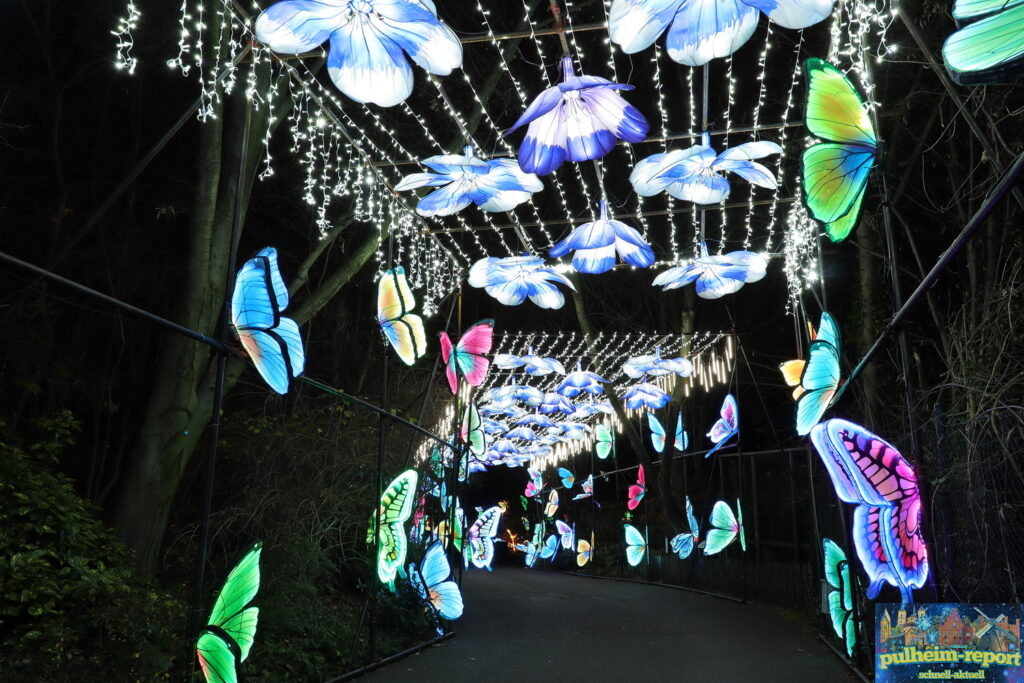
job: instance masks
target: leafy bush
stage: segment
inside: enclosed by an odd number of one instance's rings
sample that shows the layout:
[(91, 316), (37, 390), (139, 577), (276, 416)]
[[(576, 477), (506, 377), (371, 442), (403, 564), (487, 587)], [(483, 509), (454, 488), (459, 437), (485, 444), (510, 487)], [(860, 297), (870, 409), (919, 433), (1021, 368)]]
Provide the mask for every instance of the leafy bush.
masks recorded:
[(13, 444), (3, 423), (0, 427), (0, 493), (0, 653), (5, 681), (40, 680), (151, 680), (168, 678), (180, 648), (179, 624), (167, 615), (185, 615), (183, 604), (161, 592), (135, 574), (127, 552), (112, 537), (109, 530), (93, 516), (93, 508), (76, 494), (71, 480), (54, 471), (60, 453), (72, 442), (79, 425), (70, 413), (64, 412), (35, 424), (46, 437), (25, 448)]

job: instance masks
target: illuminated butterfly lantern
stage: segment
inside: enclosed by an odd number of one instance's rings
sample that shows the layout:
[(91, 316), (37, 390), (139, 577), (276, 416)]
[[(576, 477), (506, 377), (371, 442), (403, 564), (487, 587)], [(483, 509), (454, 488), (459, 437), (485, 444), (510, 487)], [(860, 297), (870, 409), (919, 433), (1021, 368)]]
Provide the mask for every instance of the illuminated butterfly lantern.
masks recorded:
[(959, 29), (948, 37), (943, 46), (942, 53), (946, 68), (955, 82), (961, 85), (978, 85), (1012, 81), (1024, 68), (1024, 34), (1021, 29), (1024, 24), (1024, 0), (955, 0), (952, 13)]
[(574, 501), (585, 499), (591, 497), (593, 494), (593, 489), (594, 483), (592, 473), (581, 484), (582, 492), (573, 497)]
[(309, 52), (330, 41), (327, 57), (327, 70), (331, 79), (344, 94), (355, 101), (388, 107), (401, 103), (412, 93), (414, 79), (408, 58), (432, 74), (447, 75), (462, 65), (462, 48), (460, 40), (445, 23), (439, 20), (433, 3), (413, 0), (283, 0), (272, 5), (257, 18), (254, 28), (256, 37), (276, 52), (294, 54)]
[(527, 470), (530, 480), (527, 484), (524, 494), (526, 497), (531, 498), (539, 494), (544, 487), (543, 476), (539, 470), (532, 468), (528, 468)]
[(529, 541), (523, 544), (517, 544), (516, 549), (524, 553), (524, 565), (529, 568), (533, 567), (537, 559), (539, 551), (539, 546), (531, 541)]
[(300, 332), (296, 321), (281, 314), (289, 305), (289, 295), (278, 267), (276, 249), (267, 246), (243, 265), (237, 274), (231, 302), (232, 327), (243, 347), (261, 376), (278, 395), (287, 393), (291, 380), (303, 373), (305, 359)]
[(416, 303), (402, 267), (385, 271), (378, 284), (377, 321), (386, 338), (404, 363), (411, 366), (426, 353), (426, 338), (422, 319), (412, 311)]
[[(649, 428), (651, 432), (652, 445), (657, 453), (663, 453), (665, 448), (666, 440), (666, 433), (663, 426), (653, 413), (647, 413), (647, 419)], [(678, 413), (676, 428), (673, 444), (675, 450), (681, 452), (685, 451), (688, 446), (688, 436), (683, 428), (682, 414)]]
[(834, 0), (778, 0), (768, 3), (751, 0), (738, 0), (711, 4), (697, 0), (613, 0), (609, 16), (609, 37), (628, 54), (639, 52), (654, 43), (662, 33), (668, 30), (666, 45), (670, 58), (683, 65), (700, 66), (715, 58), (726, 58), (746, 43), (756, 30), (762, 12), (773, 22), (786, 28), (802, 29), (820, 22), (831, 14)]
[(614, 451), (614, 436), (609, 428), (604, 424), (598, 424), (595, 429), (595, 436), (596, 440), (595, 453), (599, 459), (607, 459)]
[(645, 471), (643, 465), (638, 466), (637, 482), (629, 486), (628, 491), (628, 499), (627, 506), (630, 511), (635, 510), (639, 505), (646, 493)]
[(853, 599), (850, 566), (844, 550), (829, 538), (823, 538), (824, 560), (824, 572), (828, 586), (828, 601), (830, 618), (836, 634), (845, 644), (849, 656), (853, 657), (853, 652), (856, 645), (856, 625), (853, 615)]
[(589, 541), (582, 539), (578, 539), (576, 548), (577, 554), (577, 567), (583, 567), (592, 559), (594, 550), (594, 533), (592, 533)]
[(690, 531), (678, 534), (670, 539), (670, 545), (673, 552), (677, 554), (680, 559), (685, 559), (691, 555), (694, 548), (698, 546), (700, 541), (700, 531), (698, 522), (693, 512), (692, 504), (688, 496), (685, 498), (686, 515)]
[(728, 443), (738, 432), (738, 406), (734, 397), (729, 393), (724, 400), (720, 412), (720, 417), (711, 428), (707, 435), (714, 445), (704, 456), (708, 458)]
[(459, 585), (449, 578), (451, 571), (446, 555), (440, 543), (434, 542), (427, 550), (418, 568), (413, 563), (408, 566), (410, 581), (421, 597), (440, 617), (449, 620), (457, 619), (462, 616), (464, 607)]
[(248, 656), (256, 634), (259, 611), (257, 607), (247, 607), (258, 591), (260, 583), (259, 561), (263, 543), (258, 541), (247, 550), (226, 578), (217, 596), (207, 624), (201, 631), (196, 644), (196, 654), (207, 683), (236, 682), (240, 665)]
[(378, 513), (373, 521), (378, 534), (380, 543), (377, 559), (377, 569), (378, 577), (382, 583), (392, 585), (399, 569), (405, 562), (408, 545), (404, 524), (409, 518), (412, 511), (418, 480), (417, 472), (410, 469), (399, 475), (391, 482), (382, 495)]
[(811, 217), (825, 224), (825, 233), (834, 242), (843, 241), (857, 224), (870, 172), (874, 166), (878, 150), (876, 133), (867, 108), (858, 91), (842, 72), (826, 61), (812, 58), (803, 62), (807, 81), (807, 96), (805, 123), (811, 134), (826, 141), (806, 149), (802, 155), (803, 198)]
[[(450, 536), (455, 547), (460, 553), (463, 549), (463, 543), (465, 524), (465, 513), (461, 507), (455, 507), (453, 515), (449, 518), (444, 519), (439, 522), (436, 529), (436, 538), (447, 548)], [(451, 526), (451, 530), (449, 533), (449, 526)], [(449, 520), (453, 520), (452, 524)]]
[(553, 517), (557, 511), (559, 504), (559, 496), (556, 490), (552, 490), (549, 494), (548, 500), (545, 506), (544, 515), (549, 518)]
[(818, 423), (825, 412), (831, 405), (840, 385), (840, 338), (838, 329), (832, 316), (823, 312), (818, 331), (809, 347), (807, 360), (788, 361), (780, 366), (785, 380), (790, 386), (797, 385), (793, 392), (797, 402), (795, 416), (795, 422), (797, 433), (802, 436), (808, 434), (813, 426)]
[(469, 328), (454, 347), (446, 332), (440, 332), (440, 338), (442, 358), (446, 365), (446, 376), (452, 393), (457, 394), (459, 378), (463, 379), (472, 386), (479, 386), (484, 380), (487, 374), (490, 362), (486, 357), (492, 346), (494, 320), (486, 319), (476, 323)]
[(642, 141), (647, 135), (649, 124), (641, 113), (619, 96), (618, 90), (632, 90), (634, 86), (620, 84), (595, 76), (575, 76), (573, 57), (565, 56), (561, 62), (563, 78), (562, 82), (543, 91), (527, 108), (506, 134), (529, 124), (526, 135), (518, 150), (518, 159), (523, 172), (547, 175), (555, 170), (566, 160), (577, 162), (601, 158), (612, 150), (619, 139), (634, 143)]
[(625, 540), (625, 549), (627, 561), (630, 566), (637, 566), (642, 562), (647, 550), (647, 541), (642, 533), (631, 524), (624, 524)]
[(853, 519), (853, 538), (858, 557), (870, 580), (866, 595), (873, 600), (877, 596), (884, 582), (899, 589), (903, 603), (913, 602), (912, 589), (923, 587), (929, 572), (926, 547), (921, 527), (921, 502), (916, 473), (895, 447), (861, 426), (841, 419), (834, 418), (814, 426), (810, 433), (811, 440), (828, 471), (839, 498), (845, 502), (856, 504)]
[(467, 567), (470, 561), (477, 568), (490, 571), (494, 556), (494, 543), (503, 510), (500, 506), (494, 506), (481, 512), (477, 519), (467, 532), (468, 545), (464, 551), (464, 561)]
[(555, 523), (556, 528), (562, 547), (567, 550), (572, 550), (575, 543), (575, 532), (573, 527), (561, 520), (556, 520)]
[(571, 489), (575, 482), (575, 475), (568, 469), (559, 467), (557, 471), (562, 483), (563, 487), (567, 489)]
[[(484, 455), (487, 449), (487, 440), (479, 410), (475, 404), (470, 403), (464, 413), (460, 433), (461, 441), (468, 445), (468, 452), (475, 456), (480, 457)], [(459, 480), (464, 481), (466, 477), (466, 468), (464, 463), (460, 468)]]
[(743, 524), (742, 509), (738, 498), (735, 516), (727, 503), (723, 501), (717, 501), (713, 507), (710, 522), (710, 527), (707, 533), (704, 550), (705, 555), (717, 554), (739, 538), (742, 550), (746, 551), (746, 543), (745, 530)]
[(545, 559), (554, 562), (557, 556), (561, 544), (559, 536), (556, 534), (550, 534), (540, 547), (539, 554), (540, 559)]

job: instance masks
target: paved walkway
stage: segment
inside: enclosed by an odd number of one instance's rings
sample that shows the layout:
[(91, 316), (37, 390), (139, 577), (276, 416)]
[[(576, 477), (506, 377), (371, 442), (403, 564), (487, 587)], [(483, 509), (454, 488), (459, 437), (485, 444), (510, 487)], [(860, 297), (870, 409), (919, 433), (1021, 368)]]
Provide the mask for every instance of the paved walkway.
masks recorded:
[(359, 681), (442, 683), (585, 681), (700, 681), (812, 683), (844, 683), (855, 680), (827, 648), (798, 623), (773, 610), (655, 586), (579, 577), (552, 572), (498, 567), (493, 573), (469, 572), (464, 579), (465, 615), (455, 623), (456, 637), (370, 673)]

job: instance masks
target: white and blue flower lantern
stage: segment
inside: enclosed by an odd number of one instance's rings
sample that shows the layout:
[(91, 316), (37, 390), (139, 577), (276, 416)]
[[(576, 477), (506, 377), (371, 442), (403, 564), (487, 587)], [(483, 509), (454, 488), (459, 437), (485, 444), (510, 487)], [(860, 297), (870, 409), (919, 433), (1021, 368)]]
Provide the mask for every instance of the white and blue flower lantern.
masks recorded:
[(564, 304), (564, 295), (553, 283), (562, 284), (574, 290), (573, 283), (552, 268), (546, 267), (542, 258), (535, 256), (516, 256), (504, 258), (488, 257), (478, 261), (470, 268), (468, 282), (471, 286), (484, 289), (491, 296), (503, 304), (512, 306), (521, 304), (528, 298), (539, 307), (545, 309), (560, 309)]
[(699, 245), (700, 255), (684, 265), (671, 268), (657, 276), (653, 283), (654, 286), (660, 286), (667, 290), (679, 288), (696, 281), (696, 294), (705, 299), (716, 299), (739, 290), (746, 283), (759, 281), (765, 276), (768, 264), (765, 256), (752, 252), (743, 250), (717, 255), (709, 255), (705, 243)]
[(573, 251), (572, 265), (580, 273), (599, 274), (607, 271), (615, 265), (617, 255), (623, 262), (636, 267), (645, 268), (653, 264), (655, 260), (653, 250), (643, 239), (639, 232), (627, 225), (610, 217), (607, 201), (600, 201), (600, 218), (596, 221), (578, 226), (564, 239), (559, 242), (548, 252), (552, 258), (559, 258)]
[(557, 425), (552, 419), (541, 413), (534, 413), (525, 415), (516, 421), (516, 425), (533, 425), (542, 428), (547, 428)]
[(766, 13), (770, 20), (786, 28), (802, 29), (824, 20), (831, 14), (834, 0), (613, 0), (609, 16), (609, 37), (628, 54), (639, 52), (654, 43), (665, 30), (669, 29), (666, 45), (670, 58), (683, 65), (700, 66), (715, 58), (727, 57), (746, 43), (757, 27), (760, 12)]
[(693, 374), (693, 364), (687, 359), (682, 357), (672, 358), (662, 358), (660, 354), (660, 347), (655, 347), (655, 354), (642, 355), (629, 358), (622, 366), (622, 372), (632, 379), (640, 379), (646, 375), (655, 376), (662, 376), (670, 374), (675, 374), (685, 378)]
[(720, 154), (710, 147), (708, 134), (703, 135), (703, 144), (684, 149), (650, 155), (636, 164), (629, 178), (630, 182), (638, 195), (648, 197), (665, 192), (676, 198), (704, 205), (718, 203), (727, 199), (730, 193), (730, 184), (724, 173), (735, 173), (754, 185), (773, 190), (777, 188), (776, 178), (769, 169), (752, 160), (783, 152), (782, 147), (773, 142), (763, 141), (746, 143), (727, 149)]
[(583, 371), (581, 363), (578, 363), (576, 371), (568, 375), (558, 386), (555, 391), (569, 398), (573, 398), (583, 393), (586, 393), (594, 395), (603, 393), (602, 383), (606, 383), (609, 381), (595, 373), (587, 371)]
[(547, 175), (555, 170), (566, 160), (577, 162), (598, 159), (608, 154), (619, 140), (635, 143), (643, 141), (649, 130), (648, 122), (638, 109), (628, 103), (619, 95), (618, 90), (632, 90), (633, 86), (620, 84), (595, 76), (575, 76), (572, 56), (562, 58), (563, 81), (545, 90), (533, 101), (507, 133), (529, 124), (527, 133), (518, 151), (518, 159), (523, 172)]
[(502, 258), (488, 257), (478, 261), (471, 267), (468, 282), (471, 286), (485, 289), (487, 293), (505, 305), (519, 305), (528, 298), (542, 309), (558, 309), (564, 305), (564, 295), (550, 282), (555, 282), (573, 288), (572, 283), (551, 268), (544, 267), (542, 258), (532, 256)]
[(503, 434), (508, 431), (508, 426), (502, 422), (489, 418), (484, 418), (482, 421), (482, 427), (487, 435)]
[(639, 383), (629, 389), (623, 397), (628, 409), (635, 410), (642, 408), (650, 410), (656, 410), (665, 406), (670, 400), (670, 396), (655, 385), (648, 383)]
[(280, 0), (259, 15), (254, 28), (256, 38), (278, 53), (298, 54), (310, 51), (330, 40), (327, 58), (327, 68), (331, 79), (344, 94), (355, 101), (389, 107), (403, 102), (412, 92), (414, 79), (409, 59), (432, 74), (445, 76), (462, 65), (462, 45), (455, 33), (438, 18), (433, 3), (428, 0)]
[(508, 431), (505, 436), (508, 439), (519, 439), (524, 441), (531, 442), (536, 439), (536, 434), (532, 429), (526, 426), (519, 426)]
[(506, 212), (531, 199), (532, 194), (543, 189), (543, 184), (535, 174), (523, 172), (515, 159), (499, 159), (483, 160), (474, 156), (472, 146), (466, 146), (463, 155), (448, 154), (429, 157), (422, 162), (433, 173), (416, 173), (405, 176), (395, 187), (395, 191), (405, 191), (422, 187), (440, 187), (418, 201), (416, 209), (417, 213), (424, 216), (450, 216), (473, 204), (486, 211), (493, 212)]
[(572, 422), (563, 423), (563, 434), (566, 439), (573, 440), (578, 440), (586, 437), (590, 430), (590, 426), (585, 424)]
[(543, 401), (539, 407), (540, 412), (546, 414), (558, 413), (567, 414), (571, 414), (575, 411), (575, 407), (569, 399), (562, 395), (556, 392), (546, 392)]

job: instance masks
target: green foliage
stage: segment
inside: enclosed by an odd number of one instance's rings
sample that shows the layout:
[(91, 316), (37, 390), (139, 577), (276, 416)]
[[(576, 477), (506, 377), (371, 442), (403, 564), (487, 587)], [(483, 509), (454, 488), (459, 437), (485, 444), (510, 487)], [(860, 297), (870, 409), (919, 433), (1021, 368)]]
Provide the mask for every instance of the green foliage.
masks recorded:
[[(75, 493), (71, 479), (50, 470), (60, 454), (73, 440), (79, 425), (67, 411), (35, 423), (43, 435), (25, 448), (0, 440), (0, 648), (4, 653), (4, 680), (150, 680), (167, 678), (180, 643), (169, 615), (184, 615), (184, 606), (139, 578), (132, 569), (127, 552), (112, 538), (108, 529), (94, 518), (92, 507)], [(0, 433), (7, 434), (6, 426), (0, 423)]]

